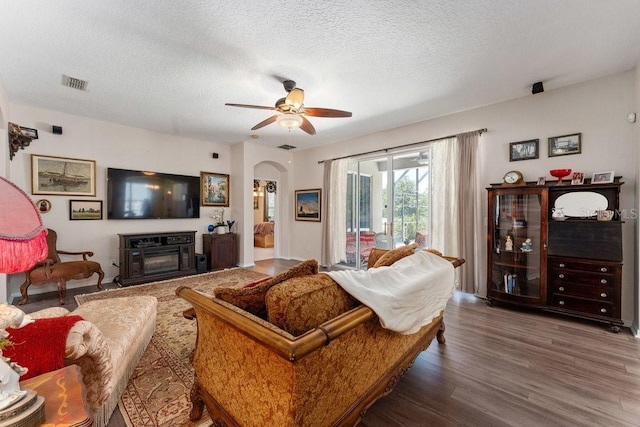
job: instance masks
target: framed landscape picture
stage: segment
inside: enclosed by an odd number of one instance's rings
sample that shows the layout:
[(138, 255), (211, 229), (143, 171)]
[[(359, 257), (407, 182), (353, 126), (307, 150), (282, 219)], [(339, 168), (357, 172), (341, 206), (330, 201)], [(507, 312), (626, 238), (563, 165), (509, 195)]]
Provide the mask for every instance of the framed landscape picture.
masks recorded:
[(224, 174), (205, 172), (201, 172), (201, 206), (210, 206), (229, 207), (229, 174)]
[(300, 221), (310, 221), (321, 222), (321, 189), (310, 189), (308, 190), (295, 190), (295, 220)]
[(31, 161), (32, 183), (32, 194), (47, 195), (61, 195), (96, 196), (96, 162), (92, 160), (87, 160), (31, 154)]
[(69, 220), (101, 220), (103, 216), (102, 213), (102, 200), (70, 200), (69, 211)]
[(576, 154), (581, 154), (581, 133), (572, 134), (548, 138), (548, 157)]

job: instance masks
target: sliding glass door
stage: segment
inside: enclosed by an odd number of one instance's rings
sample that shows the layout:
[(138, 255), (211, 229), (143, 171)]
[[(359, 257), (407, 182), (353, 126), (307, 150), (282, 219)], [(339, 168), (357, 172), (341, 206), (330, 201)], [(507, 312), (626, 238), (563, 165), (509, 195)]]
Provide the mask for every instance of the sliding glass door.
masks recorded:
[(431, 149), (427, 147), (419, 150), (397, 153), (366, 159), (355, 160), (349, 163), (347, 176), (346, 231), (346, 264), (351, 267), (365, 268), (369, 254), (374, 247), (389, 249), (415, 242), (420, 246), (428, 246), (431, 226), (429, 201), (431, 197), (431, 176), (429, 172), (431, 159)]

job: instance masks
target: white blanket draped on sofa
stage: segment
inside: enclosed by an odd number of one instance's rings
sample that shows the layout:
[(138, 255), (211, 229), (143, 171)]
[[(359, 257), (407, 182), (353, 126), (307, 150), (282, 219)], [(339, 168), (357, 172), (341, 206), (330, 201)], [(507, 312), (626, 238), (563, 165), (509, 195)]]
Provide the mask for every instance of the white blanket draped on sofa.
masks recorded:
[(404, 334), (413, 334), (440, 314), (455, 291), (455, 278), (453, 265), (446, 259), (425, 251), (419, 251), (394, 263), (392, 266), (372, 268), (365, 271), (359, 270), (350, 270), (325, 272), (346, 291), (377, 314), (383, 327)]

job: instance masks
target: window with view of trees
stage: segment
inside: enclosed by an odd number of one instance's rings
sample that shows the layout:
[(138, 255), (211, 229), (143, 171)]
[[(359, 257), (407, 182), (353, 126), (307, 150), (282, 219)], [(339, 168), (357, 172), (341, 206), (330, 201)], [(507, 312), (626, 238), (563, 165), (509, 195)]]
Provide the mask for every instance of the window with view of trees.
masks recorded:
[[(425, 233), (429, 228), (429, 202), (430, 196), (429, 187), (429, 176), (428, 167), (418, 167), (399, 170), (394, 170), (393, 183), (393, 197), (394, 241), (408, 243), (414, 241), (417, 231)], [(387, 189), (383, 189), (383, 198), (387, 198)]]

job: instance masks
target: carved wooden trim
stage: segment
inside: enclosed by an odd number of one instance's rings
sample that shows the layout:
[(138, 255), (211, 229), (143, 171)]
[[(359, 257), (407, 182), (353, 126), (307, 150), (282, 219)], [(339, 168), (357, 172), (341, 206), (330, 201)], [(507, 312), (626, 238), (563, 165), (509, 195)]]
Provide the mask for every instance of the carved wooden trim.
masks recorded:
[(286, 359), (292, 361), (298, 360), (320, 348), (328, 345), (330, 341), (354, 329), (375, 316), (372, 310), (365, 306), (360, 306), (345, 313), (298, 337), (291, 339), (228, 308), (217, 302), (218, 300), (183, 286), (176, 289), (176, 294), (191, 303), (197, 313), (196, 317), (201, 315), (197, 312), (202, 311), (217, 318), (248, 337), (260, 343), (273, 352)]

